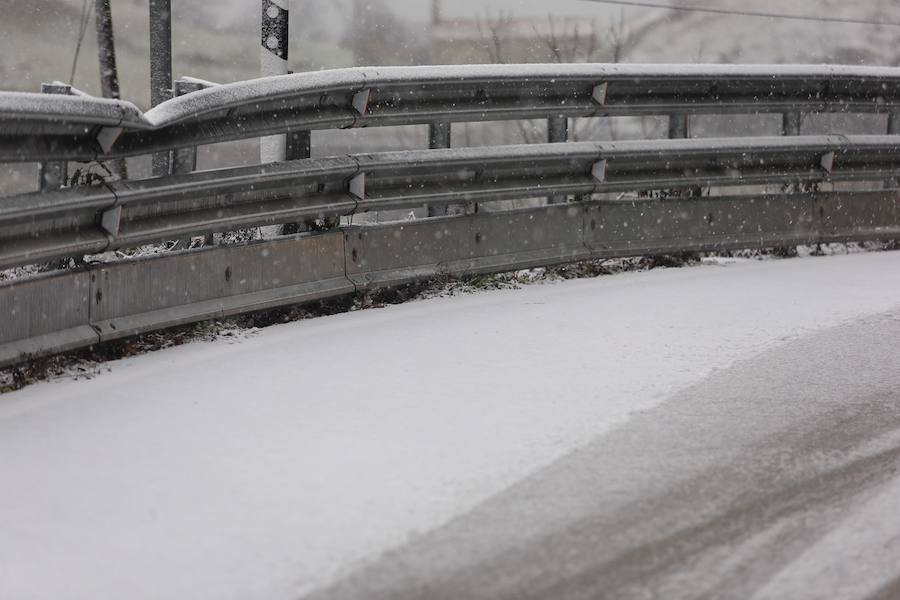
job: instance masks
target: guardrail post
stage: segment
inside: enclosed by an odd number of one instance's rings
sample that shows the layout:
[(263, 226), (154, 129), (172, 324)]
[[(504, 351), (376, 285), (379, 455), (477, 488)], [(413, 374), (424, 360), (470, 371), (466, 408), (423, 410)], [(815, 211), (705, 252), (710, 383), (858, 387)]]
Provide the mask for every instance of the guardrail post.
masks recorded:
[[(688, 114), (670, 114), (668, 117), (669, 122), (668, 133), (668, 138), (672, 140), (681, 139), (690, 139), (690, 120)], [(698, 187), (693, 187), (685, 190), (674, 190), (680, 194), (686, 194), (693, 197), (698, 197), (702, 195), (702, 189)]]
[[(900, 135), (900, 112), (892, 112), (888, 114), (887, 131), (887, 135)], [(892, 178), (885, 181), (885, 186), (889, 189), (895, 189), (900, 187), (900, 181), (896, 178)]]
[[(429, 124), (429, 149), (448, 149), (452, 147), (451, 121), (437, 121)], [(440, 206), (435, 206), (427, 205), (427, 214), (429, 217), (440, 216), (444, 216), (449, 213), (448, 206), (444, 205)]]
[[(187, 148), (178, 148), (173, 153), (171, 170), (173, 174), (181, 174), (190, 173), (196, 170), (197, 158), (197, 147), (189, 147)], [(179, 79), (174, 83), (174, 93), (176, 97), (182, 96), (205, 88), (205, 86), (195, 82)]]
[(801, 130), (802, 114), (799, 112), (789, 112), (783, 114), (782, 125), (782, 135), (787, 136), (797, 136), (801, 135)]
[(669, 117), (669, 130), (668, 135), (669, 139), (687, 139), (690, 137), (689, 132), (689, 119), (687, 114), (671, 114)]
[[(564, 143), (568, 142), (569, 136), (569, 127), (568, 118), (564, 116), (556, 116), (548, 118), (548, 143)], [(567, 196), (562, 195), (558, 196), (550, 196), (547, 200), (548, 204), (554, 204), (565, 203), (567, 200)]]
[[(287, 134), (286, 138), (285, 159), (289, 161), (306, 159), (311, 158), (311, 132), (307, 130), (300, 131), (292, 131)], [(285, 223), (282, 227), (282, 235), (292, 235), (306, 231), (310, 228), (302, 223), (293, 222), (291, 223)]]
[(888, 114), (887, 135), (900, 135), (900, 112), (893, 112)]
[(291, 131), (287, 136), (286, 160), (298, 160), (311, 158), (311, 132), (307, 130), (303, 131)]
[[(42, 191), (48, 191), (58, 189), (65, 185), (67, 177), (68, 163), (64, 161), (41, 162), (39, 174), (39, 189)], [(71, 95), (71, 86), (58, 83), (42, 83), (41, 88), (41, 92), (46, 94)]]
[[(172, 39), (171, 16), (171, 0), (149, 0), (150, 51), (150, 78), (151, 106), (154, 107), (172, 98)], [(161, 152), (153, 155), (152, 162), (152, 172), (154, 176), (163, 176), (170, 173), (170, 152)]]

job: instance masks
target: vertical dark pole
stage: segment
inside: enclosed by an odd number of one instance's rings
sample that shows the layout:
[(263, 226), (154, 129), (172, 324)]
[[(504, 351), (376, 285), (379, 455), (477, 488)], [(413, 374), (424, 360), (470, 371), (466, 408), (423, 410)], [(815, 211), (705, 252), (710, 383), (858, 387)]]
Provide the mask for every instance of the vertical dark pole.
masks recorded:
[(287, 136), (286, 160), (296, 160), (311, 158), (311, 131), (291, 131)]
[(900, 112), (893, 112), (888, 114), (888, 124), (887, 131), (888, 135), (900, 135)]
[[(188, 147), (175, 149), (172, 153), (171, 171), (172, 175), (191, 173), (197, 169), (197, 147)], [(174, 82), (174, 96), (178, 97), (204, 89), (210, 86), (196, 80), (180, 79)], [(204, 246), (211, 246), (215, 244), (215, 234), (206, 234), (204, 238)], [(191, 247), (192, 241), (190, 237), (181, 241), (184, 247)], [(187, 199), (182, 206), (179, 202), (179, 207), (183, 206), (184, 210), (189, 210), (191, 201)]]
[(116, 99), (120, 99), (120, 90), (118, 76), (110, 0), (95, 0), (96, 31), (97, 35), (101, 86), (103, 97)]
[[(568, 118), (564, 116), (556, 116), (548, 119), (548, 143), (564, 143), (568, 141), (569, 133), (569, 127)], [(563, 195), (559, 196), (551, 196), (547, 198), (548, 204), (558, 204), (567, 202), (567, 197)]]
[[(887, 135), (900, 135), (900, 113), (896, 112), (892, 112), (888, 114)], [(885, 182), (885, 187), (889, 189), (897, 189), (900, 183), (896, 177)]]
[[(149, 0), (150, 40), (150, 70), (151, 106), (156, 106), (172, 98), (172, 33), (171, 0)], [(153, 155), (153, 176), (161, 176), (169, 174), (170, 156), (168, 152), (164, 152)]]
[[(311, 157), (311, 131), (290, 131), (286, 137), (285, 160), (291, 161), (296, 160), (306, 159)], [(309, 229), (305, 223), (292, 222), (283, 224), (281, 235), (291, 235), (305, 231)]]
[(689, 139), (689, 130), (688, 115), (684, 114), (673, 114), (669, 116), (669, 139)]
[[(451, 130), (451, 122), (447, 121), (440, 121), (429, 124), (429, 149), (444, 149), (451, 148), (452, 143)], [(448, 214), (448, 206), (444, 205), (437, 206), (427, 205), (427, 214), (429, 217), (440, 216), (444, 216)]]
[[(669, 114), (669, 131), (668, 133), (669, 139), (690, 139), (689, 120), (689, 116), (686, 114)], [(698, 187), (694, 187), (686, 190), (680, 190), (681, 193), (696, 197), (702, 195), (702, 188)]]
[[(120, 90), (118, 76), (112, 17), (110, 0), (95, 0), (95, 23), (97, 37), (101, 87), (103, 98), (120, 99)], [(122, 179), (127, 179), (127, 164), (124, 158), (112, 161), (112, 170)]]
[[(64, 186), (66, 182), (68, 165), (66, 161), (41, 162), (39, 176), (40, 191), (50, 191), (58, 189)], [(47, 94), (71, 95), (71, 87), (67, 85), (52, 83), (54, 84), (43, 83), (41, 87), (41, 92)]]
[(782, 126), (782, 135), (787, 136), (797, 136), (801, 135), (801, 127), (802, 115), (798, 112), (783, 113)]

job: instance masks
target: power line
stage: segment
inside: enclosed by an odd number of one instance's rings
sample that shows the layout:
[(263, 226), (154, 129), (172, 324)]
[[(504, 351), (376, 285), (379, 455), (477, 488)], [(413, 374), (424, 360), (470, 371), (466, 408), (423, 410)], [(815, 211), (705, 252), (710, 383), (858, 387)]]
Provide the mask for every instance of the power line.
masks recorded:
[(854, 18), (847, 19), (836, 17), (826, 17), (794, 14), (774, 13), (759, 11), (720, 9), (696, 6), (680, 6), (651, 2), (643, 0), (584, 0), (591, 2), (612, 5), (630, 7), (665, 9), (677, 11), (765, 18), (833, 23), (900, 27), (900, 21), (878, 21)]

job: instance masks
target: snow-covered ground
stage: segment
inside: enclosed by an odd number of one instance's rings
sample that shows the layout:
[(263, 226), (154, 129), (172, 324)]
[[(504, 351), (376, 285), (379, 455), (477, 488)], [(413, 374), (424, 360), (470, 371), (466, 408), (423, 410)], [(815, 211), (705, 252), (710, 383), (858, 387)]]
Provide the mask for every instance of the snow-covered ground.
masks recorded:
[(714, 371), (791, 338), (900, 305), (900, 252), (763, 262), (731, 261), (698, 267), (627, 274), (424, 301), (277, 326), (236, 342), (199, 343), (115, 363), (111, 372), (90, 380), (44, 383), (0, 398), (0, 599), (290, 599), (332, 580), (336, 575), (453, 517)]

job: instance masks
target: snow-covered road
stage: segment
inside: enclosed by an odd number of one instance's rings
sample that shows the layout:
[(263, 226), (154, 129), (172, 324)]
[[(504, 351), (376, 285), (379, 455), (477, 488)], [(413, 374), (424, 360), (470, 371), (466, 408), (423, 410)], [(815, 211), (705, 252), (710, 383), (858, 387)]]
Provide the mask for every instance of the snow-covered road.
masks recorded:
[(0, 598), (289, 599), (333, 581), (335, 577), (420, 533), (432, 529), (672, 395), (736, 361), (817, 330), (900, 306), (900, 252), (779, 261), (749, 262), (628, 274), (426, 301), (273, 327), (238, 342), (195, 344), (115, 363), (111, 372), (92, 380), (45, 383), (0, 398)]

